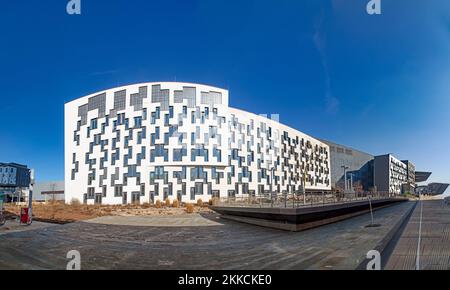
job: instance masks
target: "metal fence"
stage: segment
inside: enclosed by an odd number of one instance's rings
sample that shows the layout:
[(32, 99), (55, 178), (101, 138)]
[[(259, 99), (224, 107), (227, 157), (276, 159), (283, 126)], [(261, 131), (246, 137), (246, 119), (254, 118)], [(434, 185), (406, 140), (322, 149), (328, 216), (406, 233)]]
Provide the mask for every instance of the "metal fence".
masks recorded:
[(236, 207), (249, 207), (272, 208), (295, 208), (319, 206), (323, 206), (333, 204), (337, 204), (368, 200), (376, 200), (390, 198), (400, 198), (400, 197), (387, 192), (371, 192), (349, 193), (327, 192), (322, 192), (289, 193), (267, 193), (259, 195), (251, 195), (235, 197), (223, 197), (215, 199), (214, 204), (215, 206)]
[(450, 196), (445, 198), (444, 199), (444, 203), (450, 206)]

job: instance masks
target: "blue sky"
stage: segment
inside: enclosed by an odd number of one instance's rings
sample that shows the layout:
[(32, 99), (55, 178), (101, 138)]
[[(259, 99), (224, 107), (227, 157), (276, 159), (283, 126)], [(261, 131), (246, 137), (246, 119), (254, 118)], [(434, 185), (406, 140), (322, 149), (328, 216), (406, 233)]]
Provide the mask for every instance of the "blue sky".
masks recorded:
[(29, 1), (3, 1), (0, 13), (0, 137), (0, 160), (25, 163), (35, 168), (38, 180), (63, 180), (63, 108), (65, 102), (100, 90), (130, 83), (157, 81), (181, 81), (205, 83), (230, 89), (230, 106), (258, 113), (279, 114), (282, 122), (316, 137), (332, 140), (374, 154), (394, 153), (399, 158), (413, 160), (418, 170), (433, 170), (433, 181), (450, 182), (450, 2), (446, 0), (382, 0), (382, 15), (369, 16), (365, 9), (368, 0), (303, 1), (231, 0), (178, 1), (120, 0), (82, 0), (82, 16), (66, 15), (64, 0)]

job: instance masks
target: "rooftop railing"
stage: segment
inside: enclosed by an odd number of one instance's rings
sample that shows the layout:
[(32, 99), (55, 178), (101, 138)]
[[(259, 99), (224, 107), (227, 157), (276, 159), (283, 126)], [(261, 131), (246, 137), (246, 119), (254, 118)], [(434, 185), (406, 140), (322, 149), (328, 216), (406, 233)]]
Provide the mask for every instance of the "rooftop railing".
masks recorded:
[(361, 201), (377, 200), (391, 198), (401, 198), (401, 197), (388, 192), (370, 192), (348, 193), (341, 193), (325, 191), (324, 192), (286, 193), (268, 193), (257, 195), (245, 195), (234, 197), (227, 197), (215, 198), (214, 206), (231, 207), (279, 208), (297, 208), (321, 206), (336, 204), (340, 204)]

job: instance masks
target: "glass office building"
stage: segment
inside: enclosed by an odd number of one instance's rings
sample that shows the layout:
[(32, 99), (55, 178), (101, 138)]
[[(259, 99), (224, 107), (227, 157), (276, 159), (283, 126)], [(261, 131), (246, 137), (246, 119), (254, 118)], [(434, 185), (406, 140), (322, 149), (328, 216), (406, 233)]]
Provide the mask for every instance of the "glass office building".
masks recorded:
[(14, 163), (0, 163), (0, 199), (5, 201), (18, 200), (24, 198), (30, 186), (31, 180), (31, 172), (29, 168), (25, 165)]
[(338, 191), (343, 192), (347, 191), (362, 192), (373, 190), (374, 186), (374, 156), (347, 146), (335, 143), (330, 141), (322, 140), (325, 143), (330, 146), (330, 153), (331, 179), (332, 189)]

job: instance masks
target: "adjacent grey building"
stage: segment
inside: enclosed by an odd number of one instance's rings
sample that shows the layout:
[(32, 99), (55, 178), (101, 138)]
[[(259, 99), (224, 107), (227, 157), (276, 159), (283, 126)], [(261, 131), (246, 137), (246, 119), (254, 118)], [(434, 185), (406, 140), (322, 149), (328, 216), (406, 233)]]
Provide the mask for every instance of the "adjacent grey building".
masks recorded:
[(330, 157), (331, 181), (332, 189), (340, 191), (349, 191), (353, 190), (359, 192), (372, 190), (374, 185), (373, 180), (373, 164), (374, 156), (370, 154), (342, 145), (326, 140), (320, 140), (330, 146)]
[(54, 181), (52, 182), (39, 182), (34, 185), (33, 192), (33, 200), (36, 201), (43, 202), (55, 200), (58, 201), (65, 201), (65, 181)]
[[(375, 190), (381, 192), (388, 192), (392, 194), (415, 193), (417, 187), (416, 182), (421, 182), (426, 181), (432, 172), (416, 172), (414, 164), (409, 160), (405, 160), (401, 161), (390, 154), (375, 156), (362, 151), (356, 150), (350, 147), (325, 140), (320, 140), (330, 146), (330, 152), (331, 184), (333, 190), (341, 191), (354, 191), (358, 192)], [(445, 185), (439, 187), (436, 183), (431, 186), (425, 186), (421, 187), (420, 191), (425, 192), (442, 192)]]
[(395, 157), (391, 154), (376, 156), (374, 160), (374, 184), (377, 191), (382, 192), (387, 192), (398, 195), (402, 193), (403, 185), (407, 183), (407, 165)]

